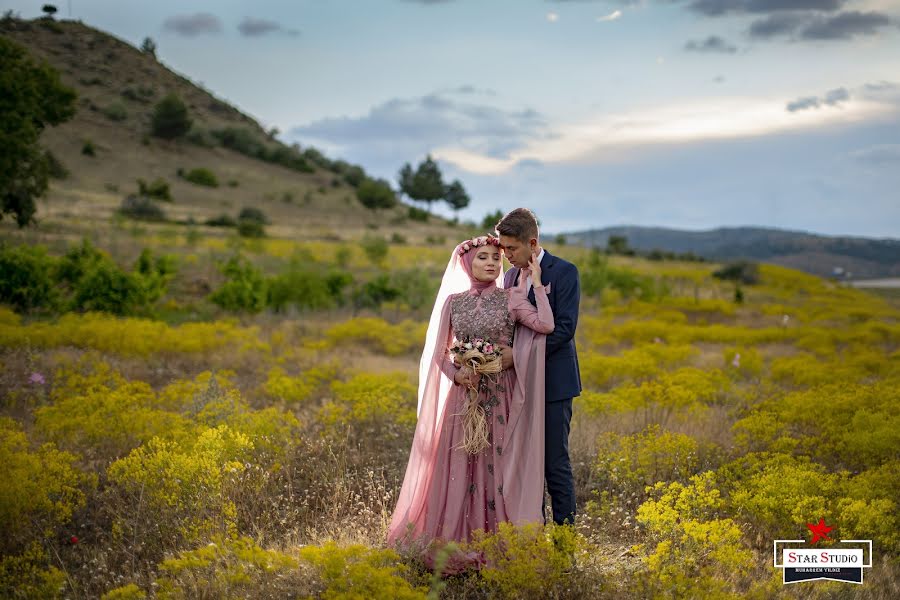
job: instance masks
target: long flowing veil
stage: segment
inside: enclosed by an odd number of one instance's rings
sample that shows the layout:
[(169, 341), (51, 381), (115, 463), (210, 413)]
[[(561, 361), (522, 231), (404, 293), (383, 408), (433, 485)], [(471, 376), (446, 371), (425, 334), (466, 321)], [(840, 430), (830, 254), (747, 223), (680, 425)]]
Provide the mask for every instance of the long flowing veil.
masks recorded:
[[(408, 533), (416, 536), (422, 532), (415, 530), (415, 525), (421, 521), (418, 517), (424, 507), (426, 494), (434, 469), (435, 455), (440, 435), (445, 402), (453, 382), (442, 372), (441, 365), (450, 343), (450, 320), (449, 299), (451, 295), (469, 290), (471, 282), (458, 245), (453, 251), (444, 273), (435, 301), (426, 334), (425, 342), (420, 360), (417, 405), (417, 424), (404, 480), (388, 532), (388, 541), (394, 542)], [(502, 287), (503, 281), (502, 265), (496, 281), (497, 287)], [(407, 531), (408, 523), (412, 523), (413, 531)]]

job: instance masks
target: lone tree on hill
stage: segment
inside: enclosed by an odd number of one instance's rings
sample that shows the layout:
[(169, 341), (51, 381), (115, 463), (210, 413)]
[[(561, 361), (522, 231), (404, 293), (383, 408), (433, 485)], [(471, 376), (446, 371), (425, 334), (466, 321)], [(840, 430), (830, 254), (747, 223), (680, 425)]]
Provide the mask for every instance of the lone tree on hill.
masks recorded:
[(156, 105), (152, 119), (152, 131), (155, 136), (170, 140), (183, 137), (190, 130), (192, 122), (185, 104), (174, 94), (169, 94)]
[(455, 213), (467, 207), (470, 203), (470, 198), (462, 184), (459, 180), (455, 180), (446, 188), (445, 192), (444, 199)]
[(408, 162), (399, 172), (398, 181), (401, 191), (414, 201), (424, 202), (430, 211), (433, 202), (444, 198), (446, 190), (440, 169), (436, 162), (429, 155), (418, 166), (414, 172)]
[(51, 4), (44, 4), (42, 7), (42, 12), (44, 12), (47, 18), (51, 18), (56, 14), (58, 10), (56, 6)]
[(0, 89), (4, 90), (0, 111), (0, 218), (9, 213), (21, 228), (34, 221), (35, 206), (34, 199), (43, 195), (48, 187), (49, 165), (47, 155), (38, 144), (39, 136), (46, 125), (57, 125), (71, 118), (75, 112), (76, 92), (62, 84), (58, 72), (45, 63), (37, 64), (31, 60), (24, 48), (0, 35)]
[(149, 37), (145, 37), (142, 43), (141, 48), (142, 52), (156, 58), (156, 54), (157, 46), (153, 39)]

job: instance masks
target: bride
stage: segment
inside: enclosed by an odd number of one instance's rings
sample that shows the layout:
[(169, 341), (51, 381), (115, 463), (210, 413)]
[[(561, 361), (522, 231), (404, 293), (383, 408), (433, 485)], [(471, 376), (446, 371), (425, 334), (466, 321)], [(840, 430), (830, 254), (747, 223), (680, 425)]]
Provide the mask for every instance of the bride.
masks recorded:
[[(420, 363), (417, 413), (418, 419), (406, 473), (388, 531), (388, 543), (395, 545), (434, 541), (470, 541), (474, 530), (496, 531), (498, 522), (507, 521), (518, 524), (543, 522), (542, 508), (544, 477), (544, 366), (545, 338), (555, 327), (537, 258), (533, 256), (529, 266), (535, 293), (536, 307), (527, 299), (526, 277), (519, 277), (520, 285), (502, 290), (503, 275), (501, 250), (498, 238), (483, 236), (461, 242), (451, 255), (433, 310)], [(491, 355), (492, 346), (511, 346), (514, 367), (506, 370), (473, 368), (470, 364), (458, 365), (450, 356), (453, 343), (475, 345)]]

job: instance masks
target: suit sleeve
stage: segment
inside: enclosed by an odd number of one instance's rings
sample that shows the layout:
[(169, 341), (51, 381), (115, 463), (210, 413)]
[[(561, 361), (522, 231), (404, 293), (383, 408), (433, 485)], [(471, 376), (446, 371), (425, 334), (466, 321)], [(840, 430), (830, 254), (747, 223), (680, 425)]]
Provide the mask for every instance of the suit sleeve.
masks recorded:
[(554, 313), (555, 329), (546, 339), (546, 346), (548, 354), (554, 352), (572, 340), (576, 329), (579, 311), (580, 291), (580, 280), (577, 267), (569, 263), (566, 271), (553, 284), (556, 297), (556, 309)]

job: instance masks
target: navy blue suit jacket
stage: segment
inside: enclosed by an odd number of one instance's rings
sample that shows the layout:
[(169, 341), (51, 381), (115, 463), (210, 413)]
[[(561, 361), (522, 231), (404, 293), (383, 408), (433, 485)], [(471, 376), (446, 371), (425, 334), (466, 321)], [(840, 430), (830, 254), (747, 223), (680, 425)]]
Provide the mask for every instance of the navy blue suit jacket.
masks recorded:
[[(580, 295), (580, 281), (577, 268), (571, 263), (552, 255), (544, 248), (544, 256), (541, 263), (543, 285), (550, 285), (548, 298), (554, 318), (555, 329), (546, 339), (546, 365), (545, 378), (546, 386), (545, 401), (551, 402), (579, 396), (582, 389), (577, 355), (574, 338), (578, 318)], [(519, 269), (513, 266), (505, 275), (504, 287), (512, 287), (518, 283)], [(529, 299), (532, 304), (536, 304), (533, 289), (529, 292)]]

